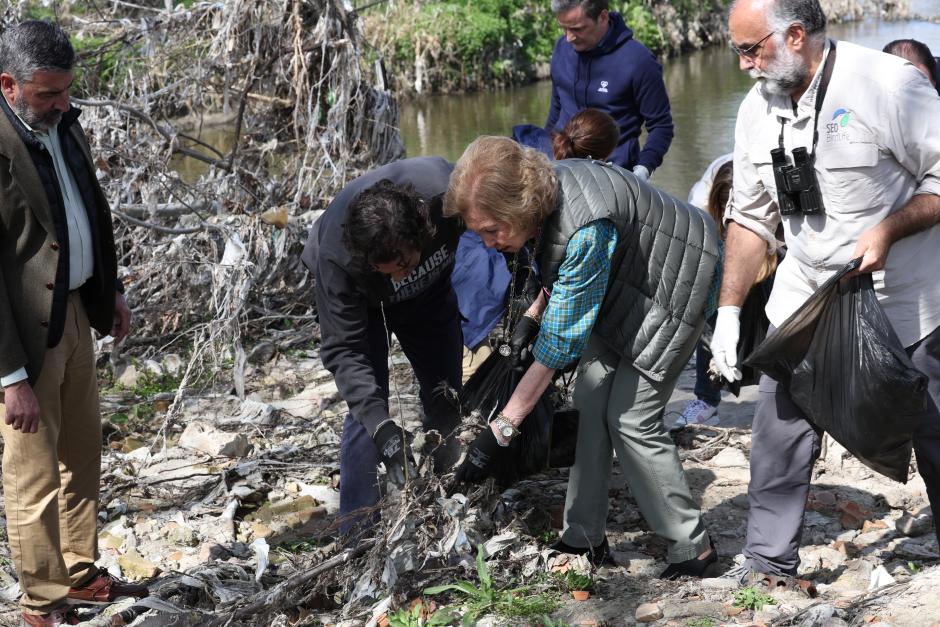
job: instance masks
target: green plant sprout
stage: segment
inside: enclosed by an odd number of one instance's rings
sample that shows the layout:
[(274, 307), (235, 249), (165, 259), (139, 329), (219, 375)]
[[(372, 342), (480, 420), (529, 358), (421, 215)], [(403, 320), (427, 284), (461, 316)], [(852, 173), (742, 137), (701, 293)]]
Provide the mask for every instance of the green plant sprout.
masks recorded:
[(760, 610), (766, 605), (776, 605), (777, 601), (772, 596), (765, 594), (755, 587), (752, 586), (740, 589), (734, 592), (734, 606), (756, 611)]
[(479, 544), (476, 563), (479, 586), (463, 580), (448, 584), (426, 588), (424, 594), (435, 595), (447, 592), (455, 592), (464, 596), (462, 625), (474, 625), (479, 617), (487, 613), (492, 613), (504, 616), (542, 616), (553, 612), (557, 604), (552, 595), (545, 593), (529, 596), (524, 595), (527, 587), (501, 589), (497, 587), (486, 564), (483, 546)]

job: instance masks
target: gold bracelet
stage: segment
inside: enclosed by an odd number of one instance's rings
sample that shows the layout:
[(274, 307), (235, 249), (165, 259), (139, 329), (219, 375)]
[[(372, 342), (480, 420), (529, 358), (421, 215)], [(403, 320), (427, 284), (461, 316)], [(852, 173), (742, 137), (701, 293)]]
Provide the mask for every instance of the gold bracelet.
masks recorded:
[(540, 325), (542, 320), (542, 314), (534, 315), (527, 312), (523, 314), (526, 317), (528, 317), (533, 320), (538, 324)]

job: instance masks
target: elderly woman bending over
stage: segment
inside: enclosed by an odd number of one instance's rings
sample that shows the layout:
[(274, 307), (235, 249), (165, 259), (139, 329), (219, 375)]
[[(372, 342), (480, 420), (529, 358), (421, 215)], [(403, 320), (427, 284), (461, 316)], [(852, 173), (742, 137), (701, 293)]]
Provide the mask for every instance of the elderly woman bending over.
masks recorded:
[(501, 413), (470, 447), (466, 461), (479, 467), (495, 459), (494, 447), (509, 445), (504, 435), (519, 426), (549, 384), (555, 371), (581, 358), (573, 400), (580, 413), (576, 461), (570, 472), (563, 536), (552, 548), (566, 553), (587, 554), (595, 564), (611, 561), (605, 527), (608, 510), (608, 490), (614, 450), (636, 503), (652, 530), (668, 542), (668, 567), (660, 577), (700, 576), (717, 560), (698, 507), (692, 497), (675, 447), (663, 424), (663, 410), (703, 328), (705, 305), (718, 257), (718, 237), (713, 223), (703, 213), (643, 182), (617, 166), (589, 160), (548, 161), (546, 157), (507, 138), (481, 136), (466, 149), (451, 176), (444, 206), (445, 216), (459, 215), (487, 246), (514, 253), (532, 239), (541, 270), (543, 294), (526, 313), (525, 325), (536, 335), (533, 350), (534, 360)]

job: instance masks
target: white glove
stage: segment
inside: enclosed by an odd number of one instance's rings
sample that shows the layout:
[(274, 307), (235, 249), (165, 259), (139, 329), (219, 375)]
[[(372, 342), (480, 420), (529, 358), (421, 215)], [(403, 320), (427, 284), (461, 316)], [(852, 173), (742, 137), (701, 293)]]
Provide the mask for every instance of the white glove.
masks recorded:
[(649, 180), (650, 175), (650, 171), (646, 167), (642, 165), (635, 165), (632, 171), (635, 176), (641, 180), (645, 182)]
[(737, 362), (737, 348), (740, 332), (740, 307), (734, 306), (723, 306), (718, 308), (716, 320), (710, 348), (713, 355), (712, 364), (728, 381), (733, 382), (742, 378), (742, 374), (739, 369), (735, 367)]

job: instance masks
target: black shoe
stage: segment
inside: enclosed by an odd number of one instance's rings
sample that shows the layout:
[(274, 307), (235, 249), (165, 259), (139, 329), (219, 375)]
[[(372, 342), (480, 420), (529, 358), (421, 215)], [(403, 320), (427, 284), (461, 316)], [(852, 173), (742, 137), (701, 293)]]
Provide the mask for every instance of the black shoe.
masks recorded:
[(694, 558), (677, 563), (669, 564), (667, 568), (658, 577), (664, 580), (674, 580), (684, 576), (701, 578), (705, 576), (706, 571), (718, 561), (718, 554), (713, 542), (710, 539), (710, 544), (711, 552), (704, 558)]
[(618, 564), (613, 559), (606, 536), (602, 543), (595, 547), (574, 547), (565, 543), (560, 539), (550, 546), (550, 549), (558, 552), (575, 555), (587, 555), (589, 561), (594, 567), (607, 566), (615, 566)]

